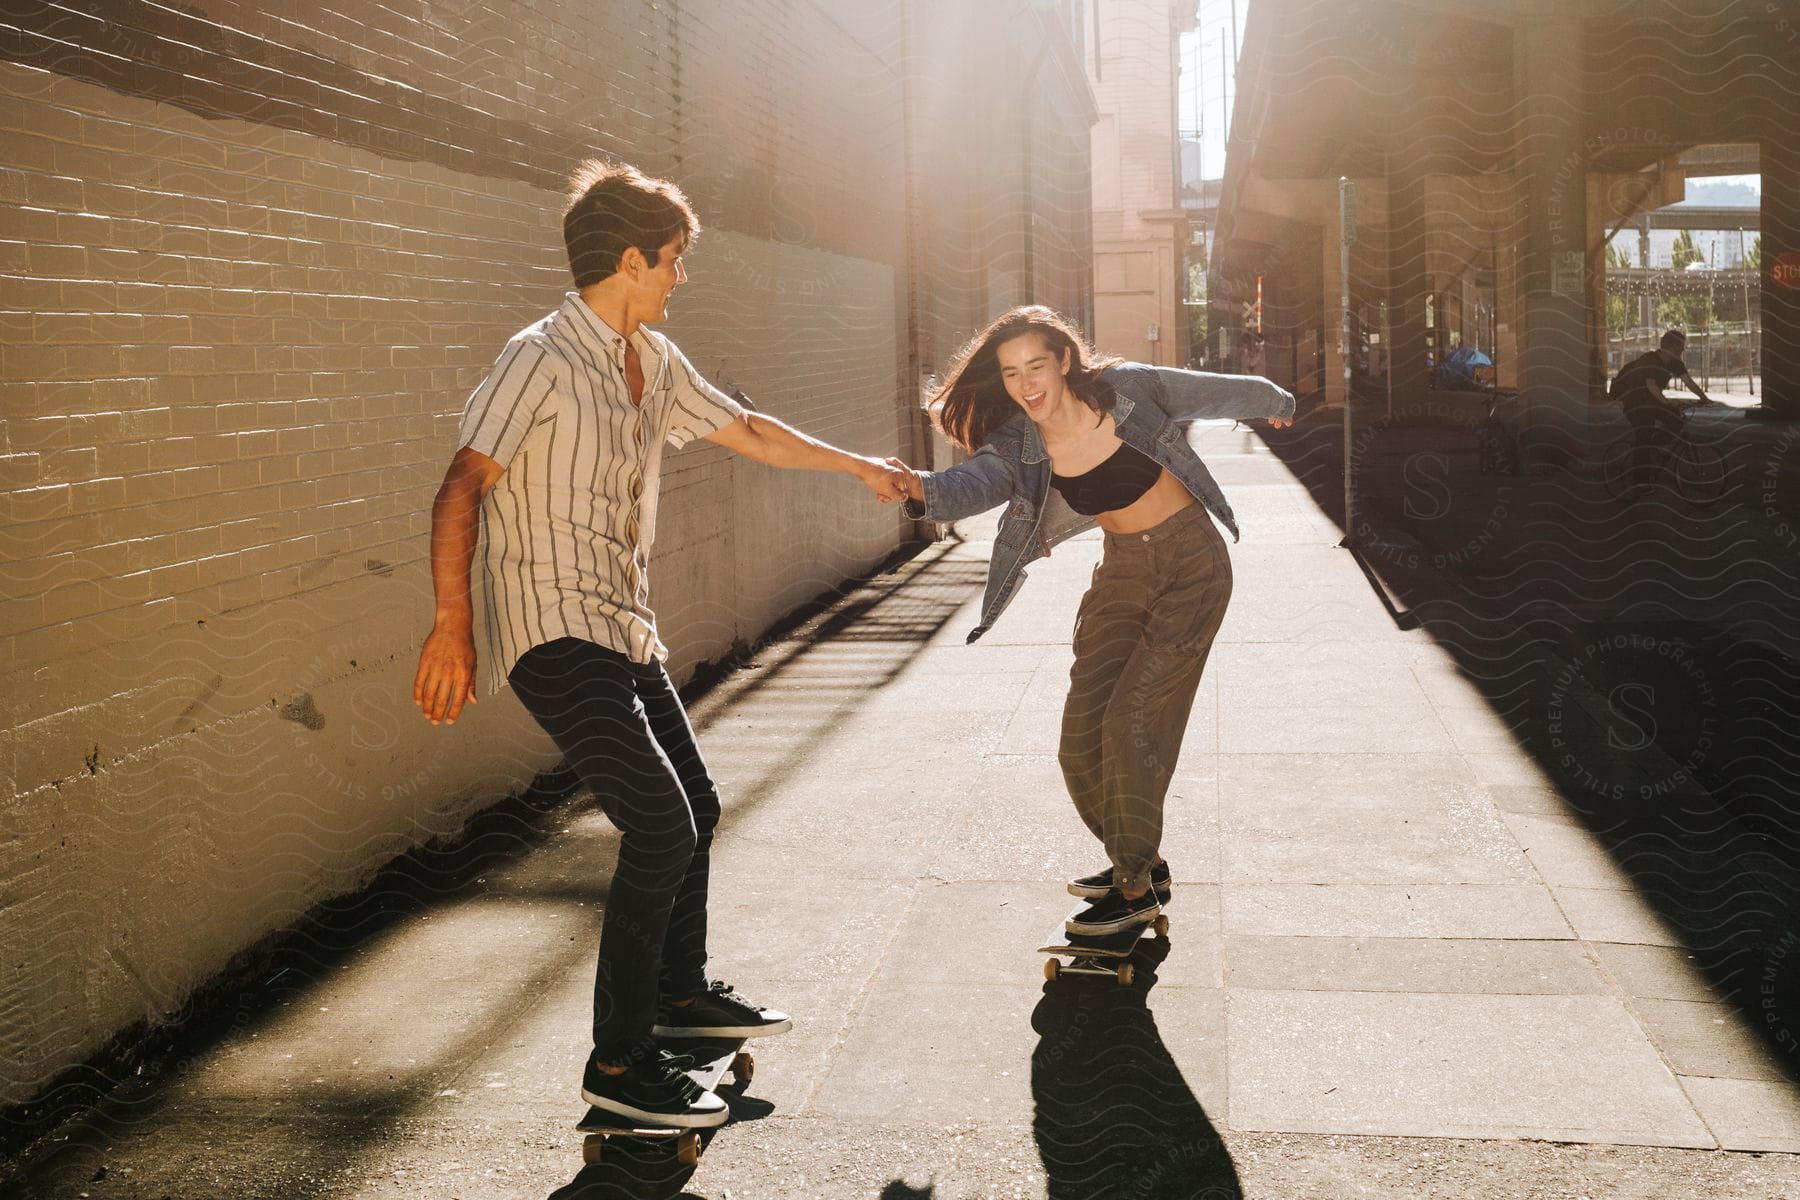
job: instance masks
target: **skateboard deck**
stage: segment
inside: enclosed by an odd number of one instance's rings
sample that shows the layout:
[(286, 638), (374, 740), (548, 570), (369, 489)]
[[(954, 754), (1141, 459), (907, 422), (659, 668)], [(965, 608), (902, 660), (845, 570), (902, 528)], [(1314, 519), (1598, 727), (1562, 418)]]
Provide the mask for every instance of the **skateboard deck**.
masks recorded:
[[(1053, 981), (1063, 974), (1113, 976), (1120, 986), (1129, 986), (1133, 982), (1134, 968), (1129, 960), (1140, 939), (1152, 934), (1166, 937), (1169, 927), (1168, 917), (1160, 912), (1152, 921), (1113, 933), (1101, 935), (1080, 935), (1067, 933), (1063, 923), (1059, 923), (1047, 943), (1039, 948), (1039, 952), (1048, 955), (1044, 968), (1046, 978)], [(1065, 966), (1060, 958), (1067, 958), (1071, 961)]]
[[(591, 1106), (575, 1128), (585, 1135), (582, 1148), (583, 1161), (590, 1166), (602, 1161), (607, 1140), (617, 1137), (648, 1141), (673, 1140), (679, 1161), (685, 1165), (696, 1165), (704, 1148), (703, 1134), (718, 1125), (703, 1128), (657, 1125)], [(660, 1039), (658, 1044), (674, 1053), (691, 1055), (696, 1063), (687, 1076), (700, 1086), (713, 1091), (728, 1072), (739, 1089), (749, 1086), (754, 1072), (754, 1056), (743, 1049), (744, 1039)]]

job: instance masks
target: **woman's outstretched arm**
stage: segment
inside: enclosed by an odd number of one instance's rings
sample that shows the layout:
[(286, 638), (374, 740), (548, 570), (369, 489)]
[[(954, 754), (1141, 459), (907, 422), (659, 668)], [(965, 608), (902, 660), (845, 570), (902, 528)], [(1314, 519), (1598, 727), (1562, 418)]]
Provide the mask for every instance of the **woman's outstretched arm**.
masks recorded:
[(910, 518), (948, 522), (974, 515), (1000, 505), (1010, 498), (1012, 486), (1012, 472), (1007, 460), (985, 444), (968, 460), (942, 471), (914, 471), (899, 459), (890, 458), (887, 463), (906, 472), (905, 488), (907, 492), (906, 511)]
[(1166, 367), (1152, 367), (1166, 394), (1165, 408), (1170, 418), (1177, 421), (1216, 419), (1268, 419), (1283, 422), (1290, 420), (1295, 412), (1295, 396), (1268, 379), (1258, 376), (1217, 374)]

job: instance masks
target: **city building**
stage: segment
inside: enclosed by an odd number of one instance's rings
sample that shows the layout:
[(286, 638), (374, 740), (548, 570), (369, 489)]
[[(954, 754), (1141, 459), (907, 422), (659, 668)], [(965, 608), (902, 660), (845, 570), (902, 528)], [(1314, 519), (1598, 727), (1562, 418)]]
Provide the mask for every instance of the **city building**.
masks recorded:
[[(1395, 0), (1257, 0), (1248, 17), (1212, 278), (1215, 317), (1227, 321), (1262, 280), (1269, 374), (1332, 405), (1344, 402), (1346, 384), (1415, 398), (1429, 387), (1436, 364), (1456, 345), (1475, 346), (1493, 359), (1498, 386), (1519, 390), (1527, 422), (1567, 424), (1603, 393), (1607, 373), (1605, 284), (1608, 240), (1647, 213), (1683, 200), (1687, 178), (1760, 173), (1762, 403), (1767, 412), (1800, 416), (1800, 143), (1800, 14), (1784, 5), (1577, 2), (1405, 3)], [(1353, 192), (1351, 236), (1341, 236), (1340, 176)], [(1346, 289), (1351, 362), (1345, 370)]]
[(1186, 366), (1190, 353), (1186, 307), (1190, 212), (1183, 202), (1184, 175), (1178, 130), (1179, 36), (1195, 29), (1195, 0), (1091, 0), (1092, 21), (1083, 59), (1098, 113), (1092, 133), (1094, 337), (1103, 350), (1142, 362)]

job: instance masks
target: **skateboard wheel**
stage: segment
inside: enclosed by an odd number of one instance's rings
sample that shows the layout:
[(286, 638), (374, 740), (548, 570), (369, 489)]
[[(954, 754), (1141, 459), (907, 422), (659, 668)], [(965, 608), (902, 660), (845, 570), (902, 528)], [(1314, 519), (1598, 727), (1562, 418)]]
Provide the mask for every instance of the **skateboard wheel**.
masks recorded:
[(1117, 979), (1119, 986), (1126, 987), (1131, 985), (1134, 975), (1133, 965), (1129, 963), (1123, 963), (1117, 969)]
[(754, 1056), (747, 1052), (740, 1052), (735, 1057), (731, 1065), (731, 1072), (736, 1083), (742, 1086), (747, 1086), (752, 1080), (754, 1073)]
[(1047, 980), (1054, 981), (1058, 978), (1061, 965), (1058, 959), (1053, 958), (1049, 958), (1045, 960), (1044, 971)]
[(1166, 916), (1160, 915), (1155, 918), (1154, 927), (1155, 931), (1158, 936), (1166, 937), (1169, 929), (1169, 922)]
[(598, 1165), (603, 1159), (604, 1144), (606, 1139), (600, 1135), (590, 1134), (585, 1137), (582, 1148), (582, 1157), (585, 1165)]
[(701, 1142), (700, 1135), (696, 1133), (687, 1133), (680, 1136), (677, 1148), (677, 1157), (680, 1164), (692, 1166), (698, 1163), (701, 1152)]

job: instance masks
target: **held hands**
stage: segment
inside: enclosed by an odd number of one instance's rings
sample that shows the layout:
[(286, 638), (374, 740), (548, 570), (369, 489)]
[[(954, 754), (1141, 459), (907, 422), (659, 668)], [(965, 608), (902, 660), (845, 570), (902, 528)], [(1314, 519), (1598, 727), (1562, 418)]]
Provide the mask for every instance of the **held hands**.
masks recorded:
[(887, 465), (897, 476), (902, 494), (895, 498), (902, 500), (911, 500), (923, 503), (924, 497), (922, 483), (918, 474), (901, 459), (891, 456), (885, 460)]
[(910, 476), (916, 487), (916, 479), (906, 467), (896, 459), (883, 460), (874, 458), (863, 459), (867, 469), (859, 472), (859, 476), (882, 503), (909, 498), (908, 481)]

